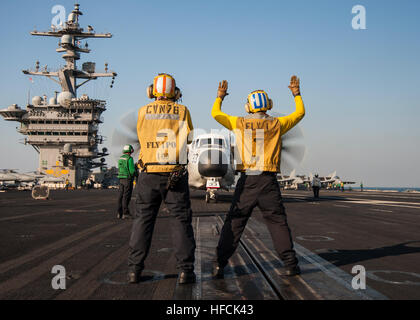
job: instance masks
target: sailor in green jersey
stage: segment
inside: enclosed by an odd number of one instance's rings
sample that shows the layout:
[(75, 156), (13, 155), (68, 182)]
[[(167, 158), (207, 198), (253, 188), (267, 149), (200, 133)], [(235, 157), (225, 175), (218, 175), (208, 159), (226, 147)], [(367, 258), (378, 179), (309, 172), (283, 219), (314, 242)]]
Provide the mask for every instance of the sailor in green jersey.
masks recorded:
[(118, 176), (120, 184), (119, 185), (118, 211), (117, 217), (118, 219), (122, 218), (125, 219), (130, 217), (129, 206), (133, 189), (133, 181), (138, 174), (131, 154), (135, 151), (131, 145), (125, 145), (123, 150), (123, 154), (120, 158), (118, 162)]

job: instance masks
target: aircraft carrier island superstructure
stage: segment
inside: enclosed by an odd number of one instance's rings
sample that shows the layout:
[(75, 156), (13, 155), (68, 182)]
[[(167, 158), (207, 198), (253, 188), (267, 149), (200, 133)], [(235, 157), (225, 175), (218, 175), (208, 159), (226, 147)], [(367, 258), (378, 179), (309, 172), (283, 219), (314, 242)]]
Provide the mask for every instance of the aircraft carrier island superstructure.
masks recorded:
[[(40, 68), (39, 60), (35, 63), (35, 70), (22, 70), (25, 75), (47, 77), (61, 86), (61, 92), (55, 92), (54, 96), (49, 99), (45, 96), (34, 96), (24, 110), (15, 104), (5, 109), (0, 110), (0, 114), (6, 121), (16, 121), (22, 123), (18, 130), (21, 134), (26, 135), (25, 144), (31, 145), (39, 154), (39, 171), (52, 176), (68, 179), (73, 186), (77, 186), (88, 177), (92, 169), (105, 166), (105, 156), (109, 155), (106, 148), (99, 150), (98, 145), (102, 143), (104, 139), (98, 132), (99, 126), (103, 119), (101, 115), (106, 109), (106, 102), (102, 100), (92, 99), (83, 93), (79, 98), (76, 91), (89, 81), (104, 77), (112, 77), (111, 89), (117, 74), (107, 69), (109, 64), (105, 63), (105, 70), (102, 74), (95, 71), (95, 62), (84, 62), (80, 71), (76, 65), (76, 61), (80, 59), (80, 53), (90, 53), (87, 43), (82, 47), (81, 41), (90, 38), (111, 38), (112, 34), (96, 34), (90, 25), (85, 32), (79, 25), (79, 17), (82, 13), (77, 3), (64, 25), (46, 32), (34, 31), (30, 33), (35, 36), (55, 37), (59, 38), (59, 47), (56, 51), (63, 54), (62, 58), (66, 61), (66, 65), (56, 72), (50, 72), (47, 67)], [(77, 79), (81, 79), (79, 84)]]

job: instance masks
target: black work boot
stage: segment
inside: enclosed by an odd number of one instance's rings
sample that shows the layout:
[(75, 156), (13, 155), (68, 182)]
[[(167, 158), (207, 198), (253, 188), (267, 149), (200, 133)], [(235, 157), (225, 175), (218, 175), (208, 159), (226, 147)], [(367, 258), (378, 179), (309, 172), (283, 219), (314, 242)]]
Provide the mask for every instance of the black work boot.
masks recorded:
[(301, 272), (300, 267), (297, 265), (293, 266), (285, 266), (284, 268), (280, 269), (280, 275), (283, 276), (295, 276), (300, 274)]
[(213, 269), (212, 276), (214, 279), (224, 279), (224, 267), (220, 266), (216, 261), (213, 265)]
[(195, 283), (196, 281), (196, 276), (194, 272), (192, 271), (183, 271), (179, 274), (178, 281), (179, 279), (179, 284), (184, 284)]
[(127, 279), (130, 284), (135, 284), (139, 282), (141, 274), (141, 272), (136, 272), (130, 271), (127, 276)]
[(297, 275), (301, 273), (301, 271), (298, 265), (298, 259), (296, 258), (296, 254), (294, 250), (290, 250), (290, 251), (285, 252), (281, 255), (281, 259), (283, 263), (284, 267), (284, 268), (280, 269), (280, 274), (283, 276), (293, 276)]
[(121, 219), (122, 218), (122, 214), (118, 213), (117, 214), (117, 219)]

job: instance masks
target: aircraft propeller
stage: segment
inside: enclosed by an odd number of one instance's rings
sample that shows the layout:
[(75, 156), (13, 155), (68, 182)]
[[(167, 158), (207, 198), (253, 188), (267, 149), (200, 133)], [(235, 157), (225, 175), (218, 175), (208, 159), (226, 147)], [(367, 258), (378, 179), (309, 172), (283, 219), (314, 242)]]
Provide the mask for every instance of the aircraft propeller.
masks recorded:
[[(304, 137), (302, 129), (298, 126), (296, 126), (282, 136), (281, 171), (283, 173), (290, 172), (300, 165), (305, 156), (306, 148), (304, 141)], [(275, 117), (285, 116), (276, 112), (272, 112), (269, 114)]]
[(136, 111), (130, 111), (121, 117), (119, 121), (121, 127), (114, 129), (111, 140), (111, 152), (116, 160), (121, 156), (123, 146), (127, 144), (132, 145), (134, 149), (133, 158), (137, 159), (138, 157), (140, 146), (137, 135), (137, 115)]
[[(137, 135), (137, 112), (133, 110), (127, 113), (120, 118), (120, 128), (115, 129), (112, 135), (111, 151), (115, 159), (118, 159), (121, 154), (122, 147), (126, 144), (131, 144), (134, 149), (133, 158), (137, 159), (140, 146)], [(305, 155), (306, 147), (303, 141), (304, 137), (302, 129), (298, 126), (296, 126), (282, 137), (281, 171), (282, 173), (286, 172), (290, 172), (298, 166), (302, 161)], [(281, 117), (282, 115), (276, 112), (272, 112), (271, 115), (275, 117)]]

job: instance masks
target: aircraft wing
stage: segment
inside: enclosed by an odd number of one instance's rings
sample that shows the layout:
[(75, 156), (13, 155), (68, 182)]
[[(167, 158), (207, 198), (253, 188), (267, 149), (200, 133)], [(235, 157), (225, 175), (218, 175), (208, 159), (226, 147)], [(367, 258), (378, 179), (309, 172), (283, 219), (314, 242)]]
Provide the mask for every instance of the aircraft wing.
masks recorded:
[(284, 182), (288, 182), (293, 181), (296, 179), (294, 178), (282, 178), (277, 180), (279, 181), (277, 182), (281, 182), (279, 183)]

